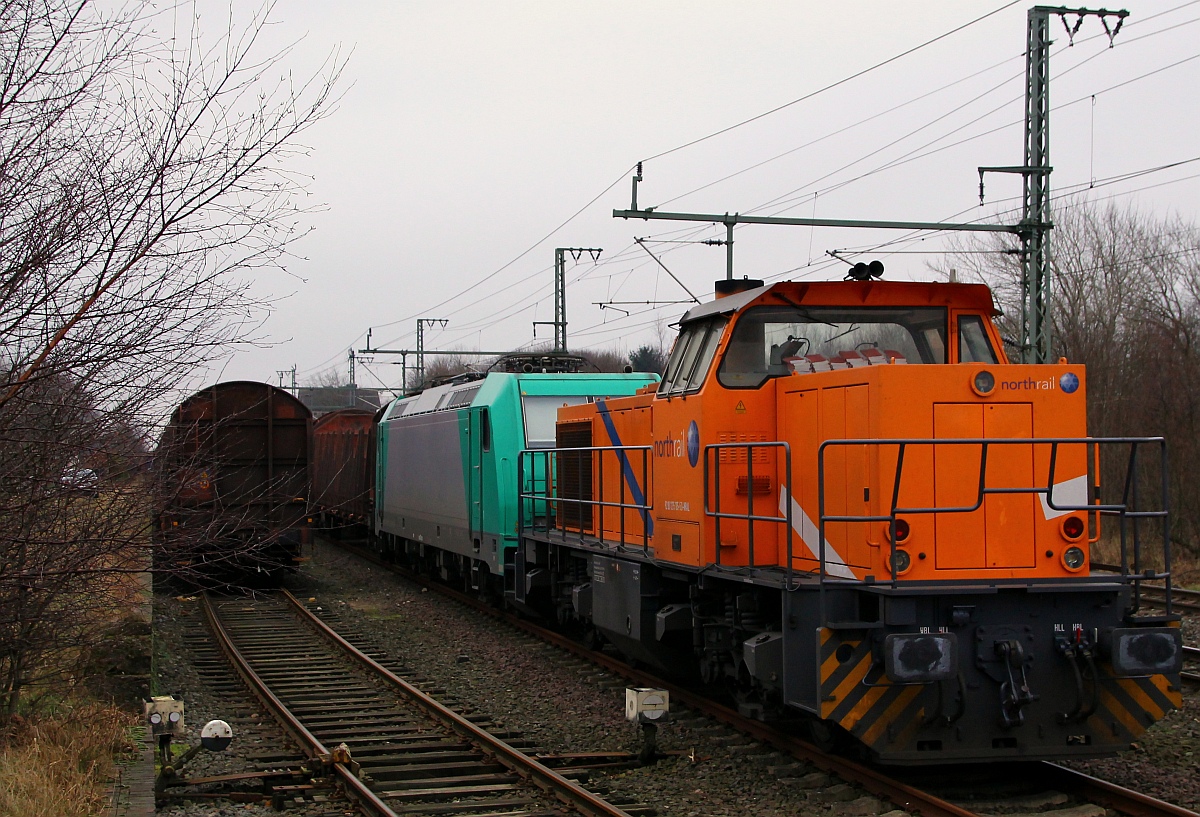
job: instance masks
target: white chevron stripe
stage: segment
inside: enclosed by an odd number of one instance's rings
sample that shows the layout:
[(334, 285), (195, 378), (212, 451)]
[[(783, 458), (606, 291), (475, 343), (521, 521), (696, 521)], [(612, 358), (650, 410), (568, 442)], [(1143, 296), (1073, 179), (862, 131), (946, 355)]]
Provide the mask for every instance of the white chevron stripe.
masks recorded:
[[(1082, 506), (1088, 503), (1088, 479), (1087, 474), (1054, 484), (1051, 488), (1050, 498), (1059, 506)], [(1038, 494), (1045, 520), (1049, 520), (1060, 517), (1072, 512), (1067, 510), (1057, 510), (1050, 507), (1046, 494)]]
[[(804, 511), (796, 500), (790, 497), (786, 487), (781, 487), (779, 509), (781, 514), (786, 515), (787, 502), (790, 498), (792, 515), (792, 528), (801, 541), (815, 559), (819, 559), (819, 546), (812, 544), (820, 541), (819, 528)], [(829, 575), (841, 578), (854, 579), (858, 578), (829, 542), (825, 539), (825, 570)]]

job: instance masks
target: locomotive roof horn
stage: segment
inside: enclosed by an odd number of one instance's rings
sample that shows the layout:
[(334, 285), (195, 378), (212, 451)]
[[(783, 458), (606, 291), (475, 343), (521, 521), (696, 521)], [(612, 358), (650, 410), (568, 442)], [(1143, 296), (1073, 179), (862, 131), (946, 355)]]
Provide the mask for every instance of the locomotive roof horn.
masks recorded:
[(868, 281), (874, 278), (881, 279), (884, 271), (884, 266), (882, 262), (878, 260), (873, 260), (869, 264), (861, 262), (854, 264), (847, 273), (845, 280)]

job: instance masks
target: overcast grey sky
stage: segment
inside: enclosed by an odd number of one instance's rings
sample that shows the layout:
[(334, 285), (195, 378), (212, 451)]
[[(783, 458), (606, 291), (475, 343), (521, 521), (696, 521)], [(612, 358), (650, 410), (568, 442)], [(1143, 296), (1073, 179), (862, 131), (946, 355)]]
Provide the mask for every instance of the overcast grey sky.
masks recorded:
[[(684, 242), (723, 237), (724, 227), (614, 220), (610, 211), (629, 206), (631, 169), (646, 158), (638, 204), (679, 211), (938, 221), (998, 218), (997, 209), (1019, 206), (1020, 177), (988, 177), (988, 206), (979, 208), (977, 166), (1021, 164), (1026, 14), (1031, 3), (968, 0), (852, 1), (842, 3), (577, 0), (510, 2), (324, 2), (279, 0), (270, 37), (280, 43), (302, 39), (289, 61), (298, 74), (311, 73), (334, 46), (351, 53), (338, 110), (306, 135), (311, 155), (294, 166), (312, 177), (310, 201), (324, 204), (284, 273), (263, 273), (256, 290), (278, 301), (263, 329), (271, 345), (241, 350), (195, 382), (240, 378), (276, 381), (275, 371), (297, 366), (301, 383), (325, 369), (345, 370), (347, 349), (362, 349), (369, 326), (375, 347), (412, 348), (417, 317), (446, 318), (448, 326), (426, 331), (426, 348), (507, 349), (534, 342), (533, 321), (551, 321), (554, 247), (602, 247), (599, 264), (584, 259), (568, 268), (569, 346), (633, 349), (683, 313), (684, 304), (600, 309), (595, 302), (680, 300), (688, 297), (632, 239), (640, 236), (702, 300), (725, 270), (724, 248)], [(1070, 49), (1061, 21), (1052, 19), (1052, 188), (1193, 219), (1200, 191), (1200, 161), (1120, 181), (1116, 177), (1200, 157), (1196, 88), (1200, 85), (1200, 0), (1129, 0), (1130, 16), (1111, 47), (1098, 18), (1086, 18)], [(736, 233), (736, 275), (770, 279), (840, 279), (845, 269), (826, 250), (868, 250), (897, 233), (746, 225)], [(927, 278), (928, 254), (945, 247), (943, 236), (931, 236), (857, 256), (882, 259), (891, 278)], [(399, 383), (398, 359), (379, 356), (358, 372), (361, 386)], [(691, 147), (676, 148), (810, 94), (810, 98)], [(823, 88), (965, 25), (961, 30), (822, 93)], [(549, 327), (538, 327), (537, 340), (549, 340)]]

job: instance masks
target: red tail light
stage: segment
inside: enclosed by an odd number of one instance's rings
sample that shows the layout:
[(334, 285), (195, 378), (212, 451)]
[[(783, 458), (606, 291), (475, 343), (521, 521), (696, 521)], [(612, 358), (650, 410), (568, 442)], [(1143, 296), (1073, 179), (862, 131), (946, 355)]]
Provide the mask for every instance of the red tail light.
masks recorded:
[(1083, 519), (1076, 516), (1067, 516), (1061, 524), (1062, 535), (1069, 541), (1075, 541), (1082, 537), (1086, 529)]

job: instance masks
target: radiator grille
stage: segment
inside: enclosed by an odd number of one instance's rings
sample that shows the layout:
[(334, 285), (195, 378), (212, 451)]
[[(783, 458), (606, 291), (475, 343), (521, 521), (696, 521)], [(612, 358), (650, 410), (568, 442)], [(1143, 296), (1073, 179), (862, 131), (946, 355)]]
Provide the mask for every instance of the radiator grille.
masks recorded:
[[(559, 451), (556, 457), (557, 492), (559, 497), (587, 502), (594, 500), (592, 459), (595, 451)], [(559, 502), (557, 510), (559, 526), (566, 530), (591, 531), (593, 524), (593, 505), (574, 502)], [(556, 434), (556, 449), (586, 448), (592, 446), (592, 425), (590, 420), (558, 424)]]

